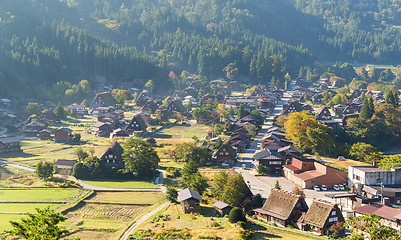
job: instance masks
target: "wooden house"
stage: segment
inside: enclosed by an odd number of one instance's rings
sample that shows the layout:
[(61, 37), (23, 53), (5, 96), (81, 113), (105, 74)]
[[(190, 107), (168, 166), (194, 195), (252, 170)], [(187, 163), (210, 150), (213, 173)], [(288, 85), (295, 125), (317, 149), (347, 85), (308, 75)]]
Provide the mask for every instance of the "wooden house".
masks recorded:
[(25, 124), (23, 128), (24, 132), (24, 135), (27, 137), (38, 137), (38, 136), (40, 132), (41, 131), (46, 128), (47, 125), (46, 124), (39, 121), (34, 121), (36, 122), (31, 122), (27, 124)]
[(341, 104), (339, 104), (334, 106), (333, 105), (333, 109), (336, 116), (342, 115), (346, 106)]
[(92, 134), (97, 136), (100, 137), (106, 137), (108, 138), (113, 131), (113, 128), (111, 124), (103, 122), (98, 122), (94, 124), (91, 130)]
[(128, 132), (125, 131), (120, 128), (114, 130), (112, 130), (114, 131), (110, 133), (109, 138), (113, 139), (111, 138), (122, 137), (129, 137), (129, 136)]
[(39, 119), (42, 121), (52, 122), (57, 120), (57, 118), (54, 112), (50, 110), (44, 110), (40, 116)]
[(241, 140), (237, 141), (230, 141), (231, 143), (231, 145), (237, 153), (243, 153), (245, 152), (247, 147), (247, 143)]
[(311, 205), (305, 215), (301, 217), (300, 226), (301, 224), (301, 229), (306, 231), (310, 230), (321, 235), (331, 235), (330, 227), (338, 222), (344, 223), (345, 221), (341, 211), (337, 204), (335, 204), (322, 200), (318, 200), (314, 199)]
[(249, 116), (251, 115), (247, 116), (239, 120), (240, 123), (244, 123), (248, 122), (256, 126), (258, 126), (260, 124), (258, 120), (257, 120), (251, 116)]
[(278, 153), (283, 156), (286, 160), (290, 160), (294, 157), (298, 158), (302, 156), (302, 150), (294, 146), (294, 144), (290, 144), (277, 150)]
[(135, 102), (136, 105), (140, 107), (144, 106), (149, 100), (153, 100), (152, 99), (149, 92), (147, 90), (143, 90), (138, 96)]
[(178, 194), (179, 201), (181, 202), (181, 206), (183, 213), (187, 214), (190, 213), (201, 213), (201, 208), (200, 203), (202, 199), (200, 195), (197, 191), (187, 188), (186, 189), (179, 191)]
[(128, 125), (127, 127), (127, 131), (137, 133), (141, 133), (146, 132), (147, 126), (145, 122), (139, 113), (138, 113), (134, 115), (131, 121)]
[(229, 142), (226, 142), (222, 144), (215, 154), (216, 159), (218, 163), (223, 163), (225, 162), (230, 164), (234, 164), (236, 160), (237, 153), (234, 149)]
[(317, 111), (316, 118), (319, 119), (326, 119), (331, 117), (331, 115), (330, 111), (327, 106), (321, 106)]
[(113, 96), (112, 96), (110, 92), (105, 92), (101, 93), (98, 93), (95, 97), (90, 106), (93, 107), (101, 107), (112, 106), (116, 104), (117, 103)]
[(152, 113), (154, 113), (158, 108), (158, 107), (154, 101), (152, 100), (148, 100), (142, 108), (142, 111), (146, 111)]
[(51, 131), (46, 129), (44, 129), (39, 132), (39, 136), (40, 140), (50, 140), (51, 136)]
[(60, 159), (55, 162), (55, 166), (57, 167), (57, 173), (60, 174), (67, 175), (71, 175), (74, 167), (75, 165), (78, 161), (76, 160), (64, 160)]
[(57, 143), (67, 143), (71, 142), (73, 137), (72, 133), (73, 131), (71, 129), (67, 128), (61, 128), (57, 130), (56, 129), (54, 136), (54, 141)]
[(228, 204), (227, 204), (223, 202), (219, 201), (215, 203), (214, 202), (213, 206), (215, 209), (215, 213), (218, 215), (223, 217), (224, 216), (229, 214), (233, 207)]
[(182, 101), (178, 99), (171, 101), (167, 107), (167, 110), (175, 112), (178, 112), (182, 114), (186, 114), (187, 112), (187, 111), (183, 104), (182, 105)]
[(0, 137), (0, 153), (11, 152), (15, 152), (22, 151), (21, 148), (20, 141), (21, 141), (19, 137)]
[(85, 105), (79, 105), (75, 103), (64, 108), (68, 113), (71, 112), (73, 116), (82, 118), (83, 116), (88, 114), (88, 110), (85, 107)]
[(124, 163), (122, 155), (124, 151), (124, 150), (120, 144), (116, 141), (113, 141), (108, 147), (99, 158), (101, 163), (104, 167), (109, 168), (123, 169), (124, 167)]
[(254, 160), (258, 162), (257, 164), (267, 166), (277, 173), (281, 173), (283, 166), (286, 162), (286, 160), (282, 155), (275, 151), (271, 151), (267, 149), (263, 150), (255, 153), (253, 157)]
[(308, 211), (308, 207), (303, 197), (292, 193), (276, 189), (272, 189), (271, 193), (265, 202), (262, 208), (254, 209), (256, 216), (265, 220), (269, 222), (275, 223), (281, 226), (285, 226), (290, 225), (295, 226), (302, 215)]

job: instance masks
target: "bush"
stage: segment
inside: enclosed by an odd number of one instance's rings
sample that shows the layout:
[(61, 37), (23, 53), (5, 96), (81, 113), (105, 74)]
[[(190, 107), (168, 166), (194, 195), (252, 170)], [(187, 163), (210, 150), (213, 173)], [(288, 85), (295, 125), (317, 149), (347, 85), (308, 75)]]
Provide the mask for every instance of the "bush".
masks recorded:
[(239, 208), (239, 207), (235, 207), (230, 211), (229, 216), (229, 222), (233, 223), (237, 223), (239, 221), (247, 222), (246, 218), (243, 213), (242, 209)]
[(240, 228), (244, 229), (248, 228), (246, 226), (246, 223), (242, 221), (238, 221), (237, 223)]
[(258, 174), (262, 175), (264, 174), (271, 173), (272, 170), (271, 169), (269, 166), (264, 166), (266, 165), (259, 164), (257, 168), (257, 170)]
[(254, 234), (254, 232), (250, 230), (242, 230), (240, 233), (241, 240), (242, 239), (247, 240), (252, 238)]
[(166, 192), (166, 196), (167, 200), (173, 203), (177, 202), (178, 193), (176, 189), (173, 187), (168, 187)]

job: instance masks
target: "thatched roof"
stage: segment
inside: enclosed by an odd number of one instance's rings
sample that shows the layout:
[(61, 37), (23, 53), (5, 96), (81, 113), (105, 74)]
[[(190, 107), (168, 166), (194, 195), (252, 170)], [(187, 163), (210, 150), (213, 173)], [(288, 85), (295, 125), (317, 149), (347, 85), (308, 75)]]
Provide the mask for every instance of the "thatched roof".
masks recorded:
[(200, 195), (197, 191), (187, 188), (178, 192), (178, 197), (181, 202), (192, 198), (196, 199), (200, 201), (202, 201), (202, 199)]
[[(314, 199), (308, 211), (304, 216), (303, 223), (309, 224), (317, 227), (322, 228), (324, 227), (326, 222), (329, 217), (331, 212), (337, 208), (337, 205), (335, 204), (330, 203), (326, 201), (320, 200), (316, 200)], [(341, 211), (336, 211), (339, 212)]]
[(290, 218), (291, 214), (296, 206), (297, 202), (300, 201), (304, 201), (304, 200), (301, 196), (288, 192), (275, 189), (272, 189), (271, 193), (270, 194), (262, 208), (263, 211), (267, 214), (274, 217), (278, 218), (282, 220), (286, 220)]

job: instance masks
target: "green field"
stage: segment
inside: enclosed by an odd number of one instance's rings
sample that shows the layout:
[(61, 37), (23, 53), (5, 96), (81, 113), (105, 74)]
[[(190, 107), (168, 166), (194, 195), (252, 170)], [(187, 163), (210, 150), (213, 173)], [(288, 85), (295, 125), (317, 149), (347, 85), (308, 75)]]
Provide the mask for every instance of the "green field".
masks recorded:
[(0, 190), (0, 202), (8, 202), (12, 201), (17, 202), (58, 202), (56, 201), (65, 202), (70, 202), (79, 199), (82, 195), (86, 193), (85, 191), (78, 189), (68, 189), (50, 188), (28, 189), (10, 189), (4, 188)]
[(174, 138), (189, 139), (195, 136), (199, 138), (202, 138), (208, 133), (209, 127), (205, 125), (177, 125), (179, 126), (175, 126), (167, 127), (156, 133), (151, 137), (158, 138)]
[(26, 212), (34, 213), (36, 208), (43, 208), (50, 206), (57, 210), (60, 210), (84, 197), (84, 195), (88, 193), (88, 190), (73, 189), (71, 188), (67, 189), (49, 188), (38, 188), (26, 189), (22, 188), (16, 189), (8, 188), (0, 188), (0, 232), (10, 227), (9, 220), (18, 220), (23, 217), (25, 217)]
[(152, 189), (156, 189), (160, 188), (158, 186), (153, 184), (153, 181), (135, 181), (115, 180), (95, 180), (89, 181), (86, 180), (82, 182), (84, 182), (95, 186), (111, 188), (128, 189), (148, 189), (148, 188)]

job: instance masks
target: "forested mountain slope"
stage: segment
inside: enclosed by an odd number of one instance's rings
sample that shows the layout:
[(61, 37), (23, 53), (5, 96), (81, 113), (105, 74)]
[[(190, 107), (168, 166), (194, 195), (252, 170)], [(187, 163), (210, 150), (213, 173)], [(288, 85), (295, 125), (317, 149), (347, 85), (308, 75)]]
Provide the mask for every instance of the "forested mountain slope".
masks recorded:
[(400, 16), (400, 0), (367, 0), (363, 1), (343, 0), (148, 0), (1, 0), (0, 8), (0, 94), (8, 94), (18, 86), (29, 89), (53, 85), (60, 81), (76, 82), (82, 79), (92, 80), (97, 76), (104, 76), (110, 82), (131, 82), (135, 79), (153, 79), (157, 86), (169, 87), (173, 85), (168, 79), (167, 74), (170, 69), (178, 74), (185, 69), (213, 78), (225, 76), (223, 69), (228, 66), (238, 69), (239, 75), (249, 76), (255, 81), (269, 81), (272, 77), (283, 78), (286, 72), (296, 74), (301, 66), (313, 65), (315, 60), (324, 61), (352, 61), (399, 64), (401, 51)]

